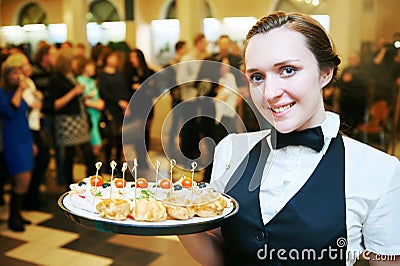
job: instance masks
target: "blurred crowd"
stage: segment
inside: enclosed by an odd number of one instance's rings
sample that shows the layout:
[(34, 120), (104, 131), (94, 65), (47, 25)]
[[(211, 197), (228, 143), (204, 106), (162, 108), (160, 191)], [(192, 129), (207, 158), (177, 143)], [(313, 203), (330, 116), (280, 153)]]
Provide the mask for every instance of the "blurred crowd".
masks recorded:
[[(400, 33), (393, 33), (393, 39), (388, 39), (384, 36), (380, 36), (375, 43), (366, 42), (361, 45), (360, 51), (351, 51), (348, 56), (348, 64), (341, 70), (339, 78), (336, 82), (333, 87), (326, 89), (325, 94), (325, 98), (326, 102), (333, 110), (341, 115), (342, 129), (343, 132), (355, 138), (363, 140), (358, 134), (360, 126), (367, 123), (374, 116), (378, 117), (382, 127), (388, 132), (393, 123), (392, 119), (396, 108), (396, 102), (399, 94), (400, 78)], [(379, 113), (383, 114), (381, 118), (372, 112), (376, 106), (379, 106)]]
[[(95, 161), (104, 160), (103, 172), (110, 173), (109, 161), (115, 160), (120, 166), (125, 160), (123, 154), (122, 131), (124, 115), (130, 112), (135, 113), (135, 105), (128, 108), (130, 99), (147, 79), (160, 70), (165, 70), (163, 74), (149, 85), (151, 89), (146, 91), (145, 104), (152, 106), (154, 101), (167, 88), (171, 97), (172, 122), (169, 130), (166, 154), (169, 158), (196, 160), (205, 168), (204, 181), (210, 181), (213, 149), (222, 138), (231, 132), (256, 131), (264, 126), (251, 102), (244, 73), (241, 47), (224, 34), (217, 42), (217, 48), (213, 53), (208, 50), (209, 44), (203, 34), (198, 34), (194, 37), (191, 48), (185, 39), (178, 41), (175, 46), (175, 57), (165, 66), (150, 66), (141, 50), (129, 47), (126, 43), (97, 44), (87, 51), (84, 45), (66, 42), (56, 46), (43, 41), (38, 44), (35, 54), (31, 56), (21, 47), (3, 48), (1, 54), (0, 127), (2, 132), (0, 140), (0, 204), (4, 204), (3, 191), (5, 181), (9, 180), (13, 183), (9, 227), (17, 231), (23, 230), (23, 225), (29, 223), (18, 214), (20, 209), (41, 209), (40, 186), (46, 183), (45, 178), (51, 156), (55, 158), (57, 183), (67, 188), (74, 181), (73, 168), (78, 156), (86, 168), (86, 177), (96, 173)], [(398, 47), (400, 34), (395, 34), (393, 40), (379, 39), (375, 45), (366, 43), (359, 52), (351, 52), (348, 59), (348, 65), (342, 69), (340, 77), (332, 87), (324, 90), (324, 97), (327, 105), (342, 116), (343, 130), (346, 134), (354, 135), (358, 125), (363, 123), (372, 104), (383, 100), (390, 116), (393, 111), (400, 82), (400, 53)], [(147, 152), (151, 146), (150, 131), (154, 115), (153, 107), (148, 115), (141, 117), (144, 127), (143, 138), (146, 150), (133, 141), (140, 169), (148, 169)], [(212, 141), (200, 142), (204, 137)]]

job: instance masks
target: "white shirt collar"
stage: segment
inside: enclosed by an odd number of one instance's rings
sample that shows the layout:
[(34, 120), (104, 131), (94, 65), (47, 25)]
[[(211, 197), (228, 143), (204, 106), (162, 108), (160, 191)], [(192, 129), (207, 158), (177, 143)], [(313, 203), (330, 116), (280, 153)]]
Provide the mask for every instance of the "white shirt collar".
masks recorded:
[(324, 137), (324, 146), (322, 150), (323, 154), (325, 154), (329, 146), (331, 139), (336, 137), (339, 131), (340, 124), (340, 120), (339, 115), (336, 114), (332, 112), (326, 112), (326, 115), (325, 120), (322, 122), (321, 127)]

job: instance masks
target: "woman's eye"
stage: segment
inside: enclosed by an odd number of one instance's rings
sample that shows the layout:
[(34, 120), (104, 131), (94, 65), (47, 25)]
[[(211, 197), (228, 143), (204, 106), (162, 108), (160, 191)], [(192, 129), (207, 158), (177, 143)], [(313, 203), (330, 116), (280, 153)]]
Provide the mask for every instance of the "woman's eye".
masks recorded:
[(294, 75), (296, 71), (296, 69), (295, 68), (290, 66), (287, 66), (283, 68), (281, 74), (282, 76), (286, 77), (290, 77)]
[(250, 78), (251, 82), (257, 84), (263, 81), (263, 76), (259, 74), (254, 74), (250, 76)]

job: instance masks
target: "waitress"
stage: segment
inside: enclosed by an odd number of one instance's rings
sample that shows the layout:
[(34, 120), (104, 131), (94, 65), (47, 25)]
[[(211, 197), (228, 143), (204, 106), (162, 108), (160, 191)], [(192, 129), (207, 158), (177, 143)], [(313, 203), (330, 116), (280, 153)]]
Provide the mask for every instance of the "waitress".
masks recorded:
[[(329, 86), (336, 75), (340, 61), (330, 38), (318, 22), (306, 15), (277, 12), (264, 17), (256, 23), (247, 35), (245, 55), (246, 74), (249, 80), (252, 99), (263, 116), (273, 125), (273, 129), (252, 133), (229, 135), (216, 146), (211, 183), (216, 187), (237, 199), (240, 205), (238, 214), (213, 231), (180, 236), (181, 241), (189, 253), (203, 265), (352, 265), (364, 251), (364, 258), (371, 259), (370, 265), (400, 265), (400, 228), (396, 223), (400, 218), (400, 164), (398, 159), (340, 134), (339, 129), (340, 122), (338, 115), (324, 110), (322, 89)], [(391, 259), (396, 258), (398, 262), (377, 260), (391, 254)]]

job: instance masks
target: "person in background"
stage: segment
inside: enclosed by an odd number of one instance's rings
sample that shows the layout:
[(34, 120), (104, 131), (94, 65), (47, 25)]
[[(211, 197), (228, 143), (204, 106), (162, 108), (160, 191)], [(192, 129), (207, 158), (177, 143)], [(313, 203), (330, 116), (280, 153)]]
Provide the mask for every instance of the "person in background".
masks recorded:
[[(183, 57), (188, 51), (187, 42), (183, 40), (179, 40), (175, 45), (175, 55), (173, 59), (164, 67), (163, 72), (165, 76), (164, 80), (168, 80), (168, 81), (165, 87), (168, 87), (172, 100), (171, 103), (171, 110), (181, 102), (180, 86), (175, 86), (177, 84), (176, 75), (176, 70), (178, 66), (176, 64), (180, 63)], [(177, 129), (181, 122), (180, 120), (182, 117), (176, 114), (172, 113), (172, 119), (171, 126), (169, 131), (168, 140), (168, 146), (167, 155), (172, 158), (177, 156), (177, 148), (178, 146), (176, 141), (177, 133)], [(176, 87), (171, 88), (169, 85)]]
[(374, 82), (374, 97), (373, 102), (381, 99), (385, 100), (389, 107), (394, 106), (393, 91), (398, 73), (395, 73), (396, 65), (395, 58), (397, 54), (397, 49), (394, 45), (394, 41), (397, 35), (395, 33), (393, 41), (387, 40), (384, 36), (380, 36), (377, 41), (377, 48), (374, 54), (373, 61), (375, 71)]
[(14, 62), (20, 66), (24, 77), (24, 81), (27, 85), (27, 87), (23, 92), (22, 97), (29, 107), (28, 118), (28, 123), (32, 134), (36, 149), (35, 163), (29, 188), (24, 200), (24, 204), (23, 208), (29, 210), (39, 210), (42, 204), (40, 197), (39, 187), (44, 181), (45, 174), (49, 161), (49, 155), (47, 143), (45, 139), (44, 133), (41, 129), (41, 113), (43, 94), (37, 89), (35, 84), (30, 78), (32, 71), (32, 67), (27, 57), (23, 53), (18, 53), (13, 56)]
[(105, 104), (101, 97), (94, 77), (96, 73), (96, 65), (94, 61), (86, 59), (83, 59), (79, 66), (79, 72), (80, 74), (77, 78), (77, 82), (85, 87), (83, 94), (85, 100), (86, 110), (89, 116), (90, 121), (91, 125), (90, 130), (91, 144), (93, 149), (93, 153), (97, 158), (101, 152), (102, 142), (102, 138), (100, 129), (100, 125), (101, 113), (104, 109)]
[(185, 40), (179, 40), (175, 45), (175, 55), (173, 59), (171, 60), (170, 61), (168, 65), (173, 65), (178, 63), (181, 62), (182, 58), (186, 53), (187, 55), (188, 50), (187, 43)]
[(75, 152), (77, 148), (81, 148), (86, 168), (86, 176), (96, 174), (95, 161), (90, 141), (90, 133), (88, 117), (86, 113), (83, 96), (85, 87), (77, 82), (72, 71), (72, 61), (74, 57), (73, 50), (69, 47), (60, 49), (57, 55), (54, 67), (55, 72), (50, 81), (50, 99), (53, 103), (55, 112), (54, 125), (55, 123), (55, 135), (56, 145), (65, 150), (65, 157), (64, 161), (65, 177), (64, 183), (68, 189), (70, 184), (74, 182), (73, 172)]
[(50, 149), (54, 150), (54, 155), (56, 163), (56, 178), (58, 184), (63, 184), (65, 179), (65, 171), (63, 168), (63, 162), (65, 157), (64, 150), (60, 148), (55, 143), (54, 113), (53, 103), (50, 100), (50, 79), (53, 73), (53, 69), (55, 57), (57, 51), (56, 47), (45, 42), (42, 42), (34, 56), (34, 63), (32, 67), (32, 73), (31, 78), (35, 84), (38, 91), (39, 91), (43, 94), (42, 107), (41, 129), (43, 130), (45, 137), (43, 138), (46, 142), (48, 157), (50, 153)]
[(23, 91), (28, 88), (27, 84), (20, 65), (18, 54), (9, 56), (3, 64), (1, 73), (0, 106), (0, 115), (3, 122), (3, 128), (2, 132), (3, 138), (3, 150), (8, 170), (13, 179), (13, 186), (10, 200), (8, 226), (12, 231), (21, 232), (25, 230), (25, 225), (31, 222), (24, 219), (21, 215), (21, 210), (23, 205), (24, 197), (28, 190), (31, 179), (31, 173), (34, 166), (34, 145), (32, 135), (29, 129), (26, 113), (29, 107), (22, 97)]
[[(128, 87), (126, 80), (121, 69), (121, 54), (117, 51), (107, 50), (108, 51), (103, 57), (103, 66), (101, 70), (97, 72), (98, 86), (102, 98), (105, 102), (104, 114), (107, 124), (103, 136), (108, 141), (104, 144), (105, 152), (105, 167), (107, 172), (111, 174), (111, 169), (109, 165), (112, 160), (116, 161), (118, 165), (122, 165), (122, 127), (125, 111), (128, 105), (132, 89)], [(115, 156), (112, 156), (112, 152), (115, 148)]]
[(197, 95), (197, 91), (194, 87), (192, 82), (186, 82), (195, 80), (199, 72), (200, 67), (202, 62), (199, 60), (205, 60), (208, 56), (207, 47), (208, 43), (206, 39), (204, 34), (200, 33), (196, 34), (193, 40), (193, 48), (187, 53), (182, 57), (180, 62), (185, 62), (194, 61), (189, 64), (181, 64), (177, 65), (176, 70), (176, 77), (177, 83), (180, 87), (181, 102), (182, 101), (189, 99)]
[(220, 86), (216, 89), (215, 102), (216, 114), (216, 118), (215, 139), (217, 143), (230, 133), (239, 131), (237, 125), (238, 119), (237, 113), (238, 95), (238, 87), (235, 78), (234, 74), (230, 71), (231, 65), (228, 57), (224, 57), (221, 61), (220, 74), (219, 84), (225, 84)]
[(248, 131), (256, 131), (259, 127), (257, 126), (258, 122), (254, 113), (249, 103), (251, 104), (251, 101), (248, 89), (248, 85), (243, 72), (244, 67), (242, 55), (239, 45), (235, 42), (232, 41), (228, 35), (221, 35), (217, 42), (218, 52), (214, 53), (210, 56), (210, 60), (215, 60), (220, 61), (224, 58), (228, 58), (230, 65), (241, 71), (233, 71), (238, 89), (242, 97), (238, 98), (238, 103), (237, 110), (243, 121)]
[(355, 128), (364, 121), (364, 117), (367, 107), (367, 101), (369, 97), (369, 91), (367, 73), (364, 68), (360, 64), (360, 56), (356, 51), (349, 54), (349, 65), (343, 69), (336, 85), (339, 87), (339, 101), (340, 113), (343, 126), (343, 132), (351, 136)]
[[(147, 62), (143, 53), (140, 49), (134, 48), (129, 53), (129, 59), (127, 63), (126, 72), (127, 82), (132, 90), (131, 96), (138, 90), (143, 83), (155, 73), (155, 71), (149, 67)], [(145, 134), (145, 141), (146, 147), (150, 148), (150, 129), (152, 124), (152, 120), (154, 115), (154, 109), (152, 109), (149, 115), (146, 119)], [(142, 99), (147, 101), (151, 104), (154, 98), (157, 93), (155, 86), (154, 80), (149, 80), (146, 87), (154, 89), (154, 91), (149, 90), (151, 89), (146, 89), (146, 99)], [(142, 153), (139, 157), (139, 158), (145, 154)], [(144, 162), (146, 166), (146, 162), (142, 161), (142, 166)]]
[(78, 57), (86, 58), (85, 47), (86, 46), (82, 43), (78, 43), (75, 48), (75, 56)]
[[(241, 70), (243, 69), (243, 62), (242, 57), (236, 54), (232, 53), (232, 42), (229, 36), (227, 35), (221, 35), (218, 41), (217, 42), (218, 48), (218, 52), (212, 54), (209, 58), (211, 60), (220, 61), (224, 58), (228, 58), (229, 62), (231, 66)], [(244, 87), (247, 85), (245, 81), (244, 75), (241, 75), (240, 72), (236, 72), (234, 73), (237, 85), (240, 88)]]
[(179, 122), (172, 127), (170, 134), (171, 136), (176, 135), (180, 136), (178, 141), (182, 155), (190, 159), (195, 159), (198, 155), (199, 131), (196, 119), (196, 108), (193, 108), (192, 104), (195, 100), (194, 98), (198, 96), (198, 90), (196, 87), (196, 83), (202, 64), (202, 60), (206, 59), (209, 55), (207, 49), (208, 42), (207, 41), (204, 34), (200, 33), (194, 36), (193, 43), (193, 48), (181, 58), (181, 64), (176, 65), (176, 79), (180, 94), (180, 100), (184, 104), (180, 104), (178, 108), (173, 108), (173, 115), (175, 120)]
[[(207, 232), (178, 236), (189, 253), (202, 265), (353, 265), (360, 255), (370, 259), (370, 265), (400, 265), (400, 230), (395, 221), (400, 220), (400, 209), (397, 205), (400, 199), (400, 163), (398, 159), (369, 146), (342, 135), (339, 131), (340, 120), (337, 114), (325, 111), (321, 89), (329, 85), (335, 77), (341, 60), (334, 50), (333, 42), (320, 24), (310, 16), (296, 13), (274, 12), (260, 19), (249, 31), (246, 38), (245, 58), (246, 74), (249, 79), (251, 96), (257, 108), (274, 128), (261, 131), (241, 134), (232, 134), (223, 139), (216, 147), (212, 174), (211, 185), (236, 199), (240, 207), (237, 214), (222, 223), (221, 227)], [(379, 261), (379, 255), (392, 255), (397, 261)], [(317, 256), (303, 255), (310, 252)]]

